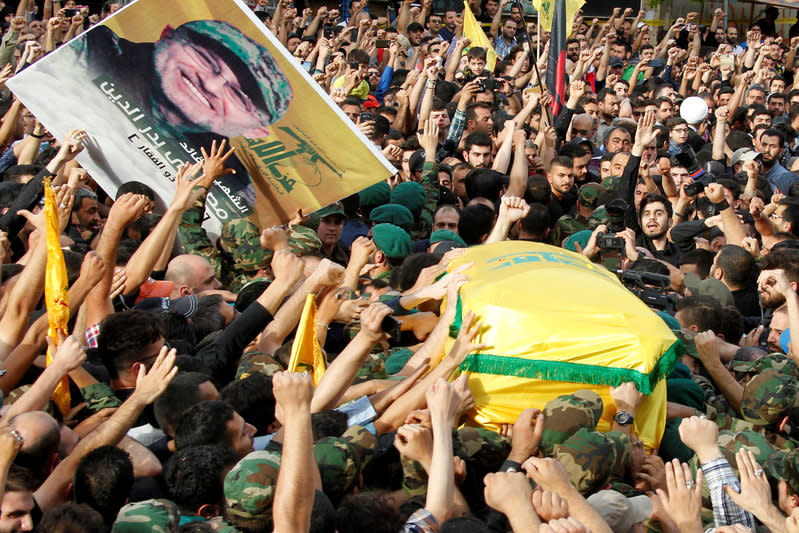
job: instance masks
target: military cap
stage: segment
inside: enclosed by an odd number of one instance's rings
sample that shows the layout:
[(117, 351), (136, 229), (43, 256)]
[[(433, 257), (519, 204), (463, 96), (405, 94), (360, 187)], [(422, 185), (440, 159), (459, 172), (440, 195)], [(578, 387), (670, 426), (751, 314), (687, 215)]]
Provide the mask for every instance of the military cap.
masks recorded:
[(776, 352), (752, 361), (733, 360), (730, 365), (730, 369), (736, 372), (758, 374), (769, 370), (773, 370), (790, 375), (796, 379), (799, 379), (799, 368), (794, 361), (784, 354)]
[(407, 232), (411, 231), (414, 221), (414, 216), (405, 206), (397, 204), (384, 204), (373, 209), (370, 214), (370, 221), (375, 224), (388, 223), (398, 226)]
[(254, 451), (243, 458), (232, 468), (225, 478), (224, 483), (224, 492), (227, 505), (227, 513), (231, 516), (246, 519), (271, 519), (274, 494), (277, 482), (281, 459), (280, 454), (272, 451)]
[(364, 189), (359, 192), (359, 202), (361, 209), (366, 209), (385, 204), (390, 202), (391, 194), (391, 187), (385, 181), (381, 181), (373, 185)]
[(418, 218), (426, 202), (426, 194), (424, 188), (421, 184), (414, 182), (404, 182), (399, 184), (392, 190), (390, 198), (391, 203), (403, 205), (413, 214), (415, 219)]
[(779, 421), (796, 402), (797, 396), (797, 389), (796, 380), (791, 376), (773, 369), (762, 372), (751, 379), (745, 386), (741, 403), (741, 414), (745, 420), (758, 425), (769, 425)]
[(335, 202), (324, 207), (315, 212), (319, 219), (322, 219), (328, 216), (335, 215), (341, 215), (342, 217), (346, 217), (343, 206), (344, 205), (340, 202)]
[(412, 244), (411, 239), (407, 232), (401, 228), (395, 225), (387, 223), (383, 223), (377, 225), (372, 228), (373, 241), (378, 249), (391, 259), (401, 259), (410, 255)]
[(592, 209), (592, 210), (597, 208), (599, 204), (599, 199), (604, 191), (603, 187), (601, 185), (594, 183), (586, 183), (579, 188), (578, 195), (578, 199), (581, 206)]
[(544, 455), (550, 455), (556, 445), (562, 443), (582, 428), (595, 429), (601, 417), (604, 408), (602, 400), (595, 392), (588, 390), (578, 390), (571, 394), (559, 396), (546, 404), (543, 411), (544, 419), (544, 426), (540, 448)]
[(615, 464), (617, 460), (616, 448), (611, 440), (603, 433), (582, 428), (564, 442), (556, 447), (554, 457), (563, 464), (574, 486), (585, 496), (592, 494), (606, 486), (610, 479)]
[(258, 270), (268, 265), (273, 251), (262, 248), (260, 244), (261, 231), (255, 224), (245, 219), (240, 218), (230, 220), (224, 223), (221, 230), (219, 242), (221, 248), (233, 258), (235, 270), (251, 271)]
[(344, 496), (349, 493), (358, 480), (360, 474), (373, 454), (376, 446), (376, 438), (362, 426), (354, 425), (349, 428), (340, 438), (328, 437), (318, 440), (314, 445), (314, 453), (320, 472), (324, 491), (336, 506)]
[(684, 280), (685, 286), (695, 295), (706, 295), (714, 298), (721, 303), (722, 306), (734, 305), (734, 299), (728, 287), (720, 280), (714, 278), (700, 279), (695, 273), (686, 273)]
[(450, 230), (441, 229), (433, 232), (430, 237), (430, 244), (445, 241), (451, 241), (460, 244), (463, 248), (468, 246), (462, 238), (456, 233)]
[(179, 511), (176, 504), (166, 499), (151, 499), (127, 504), (121, 508), (112, 527), (112, 533), (143, 533), (147, 532), (164, 533), (170, 533), (178, 527), (180, 519)]

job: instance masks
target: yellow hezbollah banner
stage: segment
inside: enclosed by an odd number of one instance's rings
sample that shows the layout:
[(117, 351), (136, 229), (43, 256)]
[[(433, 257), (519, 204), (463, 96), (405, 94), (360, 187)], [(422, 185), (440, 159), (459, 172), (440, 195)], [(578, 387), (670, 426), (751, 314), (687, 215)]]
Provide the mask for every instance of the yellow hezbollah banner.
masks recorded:
[[(60, 228), (55, 196), (49, 179), (45, 179), (44, 184), (46, 227), (46, 245), (47, 249), (45, 281), (45, 301), (48, 318), (48, 335), (53, 341), (53, 346), (57, 346), (59, 341), (58, 333), (67, 334), (67, 330), (69, 318), (68, 293), (68, 280), (63, 252), (60, 245)], [(68, 377), (64, 377), (57, 386), (53, 394), (53, 399), (60, 412), (65, 415), (69, 412), (71, 402)], [(45, 363), (49, 366), (52, 362), (54, 355), (52, 348), (48, 346)]]
[(486, 55), (487, 63), (486, 67), (489, 72), (493, 72), (497, 59), (497, 55), (492, 45), (481, 26), (473, 14), (467, 1), (464, 0), (463, 21), (463, 35), (471, 41), (471, 46), (478, 46), (486, 49)]
[(78, 160), (111, 196), (122, 183), (134, 179), (148, 183), (166, 203), (172, 198), (177, 167), (183, 163), (201, 161), (200, 147), (209, 147), (213, 140), (229, 139), (237, 155), (228, 162), (237, 172), (220, 179), (209, 192), (206, 208), (218, 226), (228, 219), (249, 217), (260, 226), (286, 223), (300, 207), (308, 213), (394, 174), (395, 169), (320, 88), (241, 0), (137, 0), (9, 80), (8, 86), (51, 132), (60, 137), (77, 127), (87, 130), (89, 137)]
[(504, 242), (469, 248), (463, 256), (453, 261), (451, 268), (472, 261), (472, 267), (466, 272), (470, 280), (461, 289), (455, 326), (459, 326), (461, 312), (472, 310), (487, 327), (478, 340), (490, 347), (467, 357), (460, 370), (471, 374), (469, 384), (476, 401), (475, 423), (495, 429), (502, 423), (513, 423), (520, 412), (527, 407), (543, 408), (550, 399), (582, 389), (593, 390), (603, 398), (605, 409), (598, 429), (609, 430), (615, 410), (608, 387), (631, 381), (645, 396), (635, 419), (635, 430), (648, 447), (658, 448), (666, 417), (666, 395), (665, 380), (681, 350), (682, 346), (663, 321), (604, 268), (591, 262), (582, 255), (546, 245), (519, 241)]
[[(533, 5), (538, 14), (540, 26), (547, 31), (551, 31), (554, 15), (556, 0), (532, 0)], [(585, 4), (585, 0), (565, 0), (566, 10), (566, 36), (571, 35), (574, 18), (576, 14), (581, 8)]]
[(316, 311), (315, 296), (312, 292), (306, 296), (304, 308), (297, 328), (297, 332), (292, 345), (288, 371), (292, 372), (307, 371), (311, 373), (314, 386), (318, 385), (326, 369), (325, 361), (316, 334)]

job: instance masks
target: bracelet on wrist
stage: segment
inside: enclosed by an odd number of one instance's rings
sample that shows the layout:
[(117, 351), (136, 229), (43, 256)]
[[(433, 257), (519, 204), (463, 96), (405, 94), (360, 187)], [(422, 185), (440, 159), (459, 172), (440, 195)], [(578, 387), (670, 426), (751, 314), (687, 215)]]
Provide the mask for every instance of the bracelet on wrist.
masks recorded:
[(726, 199), (722, 201), (717, 203), (713, 203), (714, 209), (718, 212), (720, 212), (730, 207), (730, 205)]
[(32, 133), (29, 135), (34, 138), (40, 139), (44, 138), (44, 134), (39, 135)]

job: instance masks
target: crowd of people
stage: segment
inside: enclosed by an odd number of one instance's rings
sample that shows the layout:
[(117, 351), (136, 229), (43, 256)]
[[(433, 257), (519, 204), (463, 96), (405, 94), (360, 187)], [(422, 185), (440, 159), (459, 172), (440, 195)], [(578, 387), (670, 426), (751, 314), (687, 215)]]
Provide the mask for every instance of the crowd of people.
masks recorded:
[[(251, 8), (363, 134), (399, 169), (396, 175), (313, 213), (299, 212), (285, 227), (261, 228), (247, 218), (226, 221), (218, 237), (203, 230), (208, 188), (228, 174), (233, 152), (224, 142), (204, 147), (202, 164), (180, 167), (173, 198), (159, 199), (145, 183), (129, 180), (116, 191), (104, 191), (75, 160), (90, 136), (79, 129), (58, 140), (7, 90), (0, 104), (0, 263), (0, 390), (0, 533), (24, 531), (63, 532), (261, 532), (609, 532), (799, 531), (799, 305), (799, 77), (794, 76), (799, 26), (778, 35), (774, 6), (749, 27), (738, 26), (717, 8), (708, 27), (693, 12), (658, 30), (630, 10), (613, 9), (608, 20), (586, 22), (578, 11), (566, 43), (566, 95), (542, 88), (551, 37), (506, 0), (469, 3), (493, 43), (493, 51), (473, 45), (464, 34), (462, 7), (405, 1), (380, 17), (362, 0), (314, 9), (258, 0)], [(636, 414), (643, 397), (632, 382), (610, 387), (611, 405), (576, 383), (574, 392), (526, 409), (497, 433), (470, 423), (475, 403), (468, 374), (457, 375), (465, 356), (480, 349), (481, 318), (450, 304), (470, 277), (470, 265), (450, 266), (467, 248), (506, 240), (530, 241), (563, 247), (617, 273), (669, 326), (686, 350), (667, 376), (667, 419), (658, 449), (647, 448), (636, 434)], [(1, 82), (122, 7), (109, 1), (97, 15), (73, 2), (21, 0), (18, 6), (2, 6)], [(54, 187), (61, 243), (69, 278), (70, 337), (50, 338), (43, 297), (48, 256), (43, 195), (48, 182)], [(307, 294), (316, 295), (315, 334), (325, 360), (325, 373), (286, 371)], [(604, 412), (614, 415), (611, 432), (596, 430)], [(61, 410), (51, 399), (69, 392), (69, 409)], [(535, 287), (518, 287), (538, 306)]]

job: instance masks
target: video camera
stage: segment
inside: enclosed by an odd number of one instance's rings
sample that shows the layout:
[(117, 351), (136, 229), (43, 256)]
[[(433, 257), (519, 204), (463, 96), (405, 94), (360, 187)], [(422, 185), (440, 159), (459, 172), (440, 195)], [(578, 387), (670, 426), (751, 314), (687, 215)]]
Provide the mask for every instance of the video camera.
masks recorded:
[(597, 247), (601, 250), (617, 250), (621, 252), (625, 249), (625, 242), (623, 238), (615, 236), (616, 234), (624, 230), (625, 226), (624, 217), (625, 219), (625, 213), (628, 208), (627, 202), (620, 198), (616, 198), (607, 204), (605, 208), (608, 218), (608, 233), (601, 232), (597, 234), (596, 243)]
[(648, 272), (640, 272), (632, 270), (617, 270), (616, 273), (622, 283), (629, 290), (645, 303), (649, 307), (655, 310), (664, 311), (670, 314), (674, 313), (676, 300), (674, 295), (670, 294), (665, 294), (665, 292), (671, 285), (671, 279), (666, 275)]

